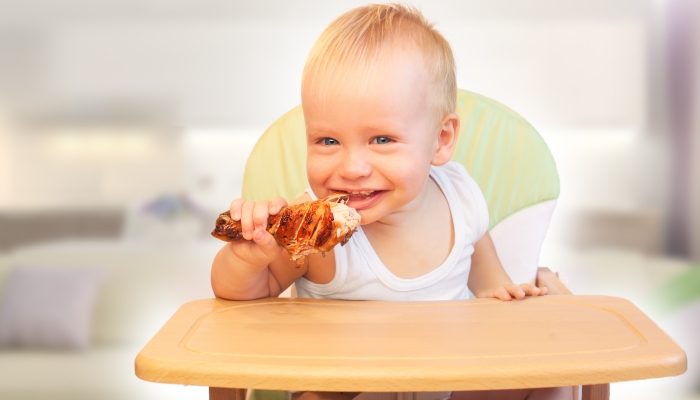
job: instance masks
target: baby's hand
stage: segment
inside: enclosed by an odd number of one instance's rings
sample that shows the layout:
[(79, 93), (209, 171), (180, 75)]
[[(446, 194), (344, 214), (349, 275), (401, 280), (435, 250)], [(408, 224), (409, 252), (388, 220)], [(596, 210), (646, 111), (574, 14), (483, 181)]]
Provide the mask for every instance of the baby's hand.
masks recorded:
[(258, 230), (266, 230), (268, 226), (268, 218), (272, 215), (276, 215), (282, 208), (287, 206), (287, 201), (282, 197), (278, 196), (270, 200), (256, 201), (245, 201), (242, 199), (236, 199), (230, 205), (230, 212), (232, 219), (241, 222), (242, 233), (245, 240), (254, 240), (254, 233)]
[(230, 214), (232, 219), (241, 222), (241, 231), (245, 241), (232, 242), (231, 245), (235, 255), (244, 261), (254, 265), (266, 266), (277, 257), (282, 248), (278, 244), (274, 238), (267, 230), (269, 216), (278, 214), (281, 209), (287, 206), (287, 201), (283, 198), (278, 196), (270, 200), (258, 201), (245, 201), (242, 199), (237, 199), (232, 202), (230, 206)]
[(526, 295), (537, 296), (546, 295), (548, 290), (547, 287), (538, 287), (532, 284), (526, 283), (518, 285), (514, 284), (510, 284), (485, 290), (475, 295), (478, 298), (497, 298), (504, 301), (509, 301), (514, 298), (518, 300), (523, 299)]

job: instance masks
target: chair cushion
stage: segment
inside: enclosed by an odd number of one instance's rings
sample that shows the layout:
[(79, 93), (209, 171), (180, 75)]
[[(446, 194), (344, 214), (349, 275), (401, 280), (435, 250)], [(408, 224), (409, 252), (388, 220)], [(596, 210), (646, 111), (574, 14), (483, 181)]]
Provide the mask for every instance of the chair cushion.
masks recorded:
[(540, 252), (557, 200), (551, 200), (528, 207), (509, 216), (491, 230), (490, 233), (500, 260), (504, 268), (514, 283), (535, 283), (539, 264)]
[(281, 196), (290, 201), (300, 196), (305, 189), (309, 187), (306, 171), (306, 160), (307, 148), (304, 117), (301, 106), (297, 106), (285, 114), (272, 124), (263, 134), (254, 147), (248, 159), (245, 167), (242, 191), (242, 198), (249, 200), (260, 200), (269, 199), (276, 196)]
[(459, 138), (452, 160), (462, 163), (478, 183), (486, 199), (489, 208), (490, 230), (510, 215), (533, 205), (558, 198), (560, 191), (559, 178), (553, 156), (545, 142), (538, 133), (524, 118), (505, 106), (486, 97), (460, 89), (458, 98), (457, 111), (461, 122)]

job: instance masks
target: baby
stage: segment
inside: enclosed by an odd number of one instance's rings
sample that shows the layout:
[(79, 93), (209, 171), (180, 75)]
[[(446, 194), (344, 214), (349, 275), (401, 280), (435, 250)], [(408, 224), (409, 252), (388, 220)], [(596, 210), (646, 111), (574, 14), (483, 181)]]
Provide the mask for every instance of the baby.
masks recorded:
[[(487, 204), (477, 184), (462, 165), (450, 161), (457, 139), (460, 122), (455, 112), (457, 91), (454, 60), (449, 44), (417, 10), (400, 4), (364, 6), (347, 12), (330, 24), (311, 50), (302, 76), (302, 103), (307, 135), (307, 172), (310, 189), (291, 203), (295, 204), (342, 192), (349, 195), (348, 205), (361, 214), (361, 225), (347, 244), (324, 254), (311, 254), (299, 269), (265, 229), (269, 215), (275, 215), (288, 203), (281, 197), (255, 202), (236, 199), (229, 205), (232, 218), (241, 222), (244, 240), (227, 244), (217, 253), (212, 266), (212, 287), (217, 297), (236, 300), (276, 297), (295, 282), (299, 297), (356, 300), (453, 300), (474, 297), (507, 300), (546, 294), (546, 290), (529, 283), (513, 284), (502, 267), (489, 234)], [(516, 391), (453, 393), (452, 398), (559, 398), (563, 388)], [(326, 398), (351, 398), (345, 394), (304, 392), (297, 396), (303, 399)]]

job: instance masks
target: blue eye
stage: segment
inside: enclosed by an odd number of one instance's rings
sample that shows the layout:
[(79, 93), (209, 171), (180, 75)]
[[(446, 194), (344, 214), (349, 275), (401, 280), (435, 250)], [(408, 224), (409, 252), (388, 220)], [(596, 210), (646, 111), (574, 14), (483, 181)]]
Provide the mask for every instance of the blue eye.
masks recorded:
[(322, 143), (327, 146), (331, 146), (338, 145), (339, 143), (338, 141), (332, 138), (324, 138), (323, 140), (322, 138)]
[(391, 142), (392, 141), (390, 138), (386, 137), (379, 137), (375, 138), (377, 144), (386, 144)]

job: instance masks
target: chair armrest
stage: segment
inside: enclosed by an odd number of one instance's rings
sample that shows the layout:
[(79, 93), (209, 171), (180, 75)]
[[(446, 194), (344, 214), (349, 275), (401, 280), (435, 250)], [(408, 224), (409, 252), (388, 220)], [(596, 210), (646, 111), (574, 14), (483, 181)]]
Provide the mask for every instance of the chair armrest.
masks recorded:
[(571, 295), (572, 293), (560, 280), (556, 274), (546, 267), (539, 267), (537, 272), (536, 285), (540, 287), (544, 286), (548, 288), (548, 295)]

